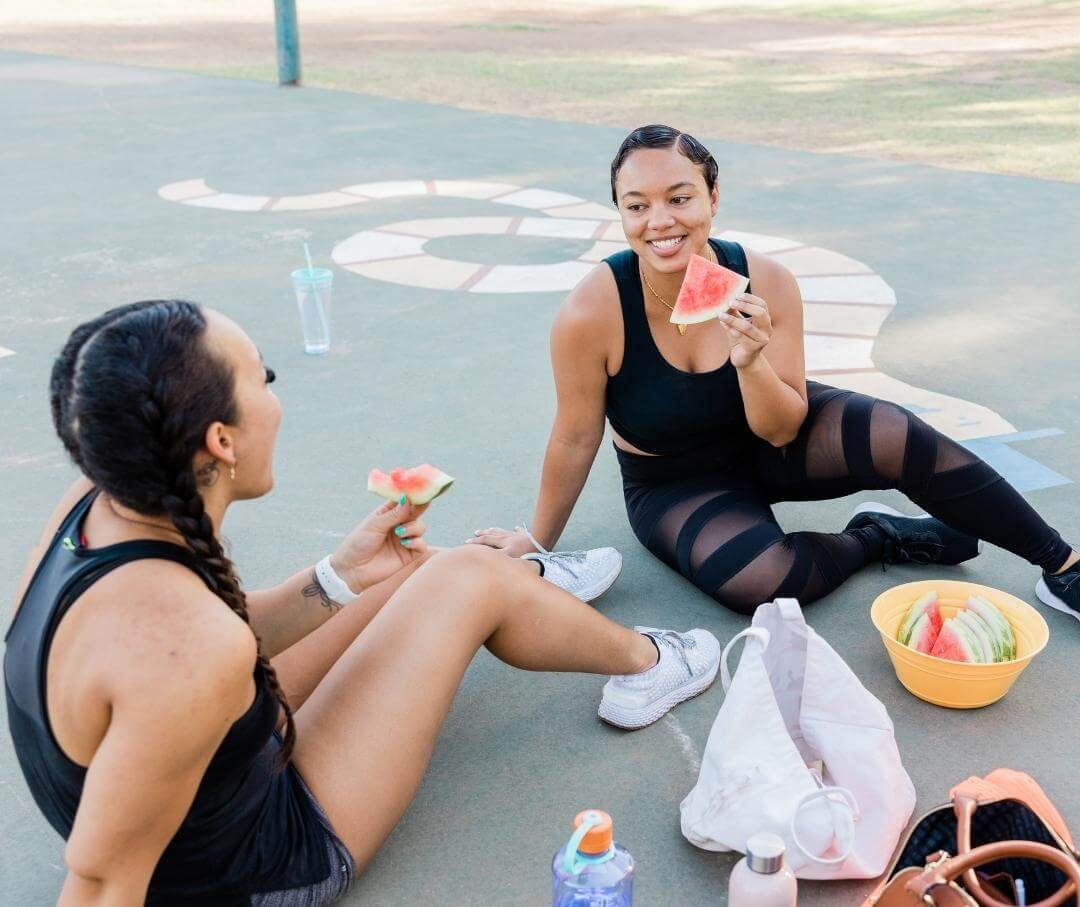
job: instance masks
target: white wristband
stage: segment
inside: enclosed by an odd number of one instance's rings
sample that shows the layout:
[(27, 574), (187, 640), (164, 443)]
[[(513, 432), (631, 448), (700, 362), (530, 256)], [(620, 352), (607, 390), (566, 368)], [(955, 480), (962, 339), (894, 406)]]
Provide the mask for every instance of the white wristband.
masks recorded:
[(315, 579), (332, 602), (341, 605), (347, 605), (359, 597), (333, 569), (329, 554), (315, 565)]

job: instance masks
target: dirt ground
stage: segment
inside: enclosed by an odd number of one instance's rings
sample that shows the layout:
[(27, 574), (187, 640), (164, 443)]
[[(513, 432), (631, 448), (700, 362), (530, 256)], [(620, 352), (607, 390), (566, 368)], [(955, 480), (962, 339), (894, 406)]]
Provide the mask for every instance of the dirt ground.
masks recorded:
[[(300, 4), (304, 83), (485, 110), (632, 127), (648, 121), (669, 122), (701, 136), (1073, 181), (1080, 175), (1080, 2), (945, 2), (941, 0), (867, 0), (863, 2), (707, 2), (679, 0), (649, 7), (607, 0), (552, 0), (546, 4), (457, 0), (387, 4), (364, 0), (313, 0)], [(272, 4), (267, 0), (169, 0), (74, 4), (50, 0), (0, 0), (0, 47), (262, 80), (276, 79)]]

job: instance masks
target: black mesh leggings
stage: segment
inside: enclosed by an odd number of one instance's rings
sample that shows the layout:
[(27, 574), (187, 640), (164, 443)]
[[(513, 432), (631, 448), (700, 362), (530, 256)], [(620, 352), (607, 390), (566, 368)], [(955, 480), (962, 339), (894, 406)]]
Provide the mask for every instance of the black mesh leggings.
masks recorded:
[(648, 457), (618, 452), (630, 522), (637, 537), (655, 555), (726, 607), (745, 613), (779, 595), (797, 597), (804, 605), (825, 595), (866, 564), (882, 557), (882, 537), (876, 529), (833, 533), (782, 532), (770, 507), (778, 501), (823, 500), (871, 489), (899, 489), (926, 512), (957, 529), (996, 544), (1051, 572), (1060, 568), (1072, 549), (1002, 477), (982, 460), (898, 405), (809, 381), (809, 413), (795, 441), (780, 449), (762, 441), (753, 444), (747, 469), (718, 471), (706, 456)]

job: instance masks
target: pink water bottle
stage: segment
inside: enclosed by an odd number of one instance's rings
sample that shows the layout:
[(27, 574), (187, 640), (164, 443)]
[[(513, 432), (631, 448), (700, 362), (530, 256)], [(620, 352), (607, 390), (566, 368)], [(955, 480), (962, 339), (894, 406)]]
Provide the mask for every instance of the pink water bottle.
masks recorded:
[(785, 846), (783, 839), (776, 834), (763, 832), (751, 836), (746, 845), (746, 856), (737, 863), (729, 877), (728, 902), (729, 907), (795, 907), (797, 900), (797, 880), (784, 863)]

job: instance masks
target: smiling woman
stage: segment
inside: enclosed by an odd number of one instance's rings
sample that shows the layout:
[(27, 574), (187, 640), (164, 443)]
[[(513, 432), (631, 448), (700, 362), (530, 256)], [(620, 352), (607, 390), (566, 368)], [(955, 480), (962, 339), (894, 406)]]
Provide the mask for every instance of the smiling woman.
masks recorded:
[[(899, 405), (805, 379), (802, 299), (796, 279), (781, 263), (732, 242), (710, 238), (720, 199), (717, 163), (696, 139), (668, 126), (648, 124), (627, 135), (610, 166), (611, 189), (630, 249), (609, 256), (573, 290), (554, 321), (551, 348), (558, 402), (530, 536), (526, 531), (486, 530), (476, 540), (519, 556), (538, 544), (554, 548), (581, 491), (604, 433), (605, 415), (612, 429), (631, 526), (644, 547), (727, 607), (746, 613), (777, 596), (796, 597), (806, 604), (830, 592), (860, 568), (876, 560), (955, 564), (976, 556), (984, 538), (1029, 560), (1044, 571), (1038, 594), (1049, 605), (1080, 610), (1080, 584), (1054, 574), (1074, 566), (1079, 557), (1006, 481), (979, 458)], [(910, 518), (880, 504), (861, 507), (841, 533), (783, 532), (771, 510), (776, 501), (834, 499), (863, 489), (899, 488), (931, 515)], [(673, 331), (670, 313), (695, 255), (718, 263), (750, 280), (746, 289), (719, 318)]]

